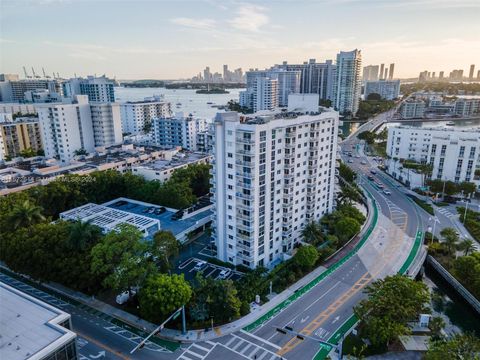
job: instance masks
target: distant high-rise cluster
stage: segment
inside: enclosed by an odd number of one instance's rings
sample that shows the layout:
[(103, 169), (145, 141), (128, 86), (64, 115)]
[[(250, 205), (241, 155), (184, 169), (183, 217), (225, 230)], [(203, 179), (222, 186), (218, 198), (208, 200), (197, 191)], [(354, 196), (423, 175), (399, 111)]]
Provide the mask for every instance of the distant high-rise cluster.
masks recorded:
[(212, 73), (208, 65), (203, 71), (204, 72), (199, 72), (196, 76), (192, 77), (191, 82), (209, 83), (241, 83), (245, 81), (245, 77), (241, 68), (238, 68), (232, 71), (228, 70), (228, 65), (223, 65), (223, 73), (216, 72)]
[(246, 90), (240, 93), (240, 105), (253, 111), (272, 110), (277, 107), (288, 107), (288, 95), (297, 93), (308, 94), (318, 94), (321, 102), (325, 104), (331, 103), (341, 114), (355, 114), (358, 109), (361, 90), (360, 70), (361, 66), (361, 53), (359, 49), (347, 52), (340, 52), (337, 56), (335, 65), (332, 60), (328, 60), (323, 63), (317, 63), (315, 58), (301, 64), (289, 64), (285, 61), (280, 65), (276, 65), (264, 70), (252, 69), (246, 72)]
[(394, 72), (395, 64), (391, 63), (388, 68), (383, 63), (380, 65), (370, 65), (363, 67), (363, 72), (362, 79), (364, 82), (368, 81), (389, 80), (393, 80), (394, 76)]
[(480, 81), (480, 70), (478, 70), (475, 77), (475, 64), (471, 64), (468, 73), (466, 77), (463, 69), (455, 69), (450, 72), (447, 79), (444, 75), (444, 71), (440, 71), (438, 77), (436, 77), (436, 73), (425, 70), (419, 74), (419, 82), (434, 81), (476, 81)]

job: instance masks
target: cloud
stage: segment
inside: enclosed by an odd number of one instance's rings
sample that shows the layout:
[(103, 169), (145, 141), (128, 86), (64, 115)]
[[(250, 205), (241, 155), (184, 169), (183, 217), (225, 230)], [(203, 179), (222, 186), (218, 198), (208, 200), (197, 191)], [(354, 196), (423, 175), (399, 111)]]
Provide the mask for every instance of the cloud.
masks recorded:
[(174, 18), (170, 20), (172, 23), (178, 25), (190, 28), (204, 30), (209, 30), (214, 29), (216, 25), (216, 21), (212, 19), (205, 18), (201, 19), (196, 19), (184, 17), (177, 17), (179, 18)]
[(239, 30), (254, 32), (259, 32), (263, 26), (267, 25), (270, 21), (269, 17), (265, 13), (266, 9), (265, 7), (251, 4), (246, 4), (236, 10), (236, 16), (231, 20), (229, 22), (233, 27)]

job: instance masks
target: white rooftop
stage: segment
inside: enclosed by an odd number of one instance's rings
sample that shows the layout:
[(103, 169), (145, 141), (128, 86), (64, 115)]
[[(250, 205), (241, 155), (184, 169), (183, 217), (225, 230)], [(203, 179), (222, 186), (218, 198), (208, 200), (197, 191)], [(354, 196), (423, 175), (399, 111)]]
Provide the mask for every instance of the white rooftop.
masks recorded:
[(149, 217), (136, 214), (117, 209), (113, 209), (109, 207), (92, 203), (89, 203), (82, 206), (67, 211), (60, 214), (60, 218), (66, 220), (77, 220), (99, 226), (105, 232), (113, 230), (120, 224), (129, 224), (134, 226), (146, 235), (160, 230), (160, 222), (157, 220)]
[(11, 360), (33, 360), (42, 359), (53, 352), (60, 347), (75, 339), (76, 335), (75, 333), (59, 325), (59, 324), (69, 320), (70, 315), (26, 294), (0, 282), (0, 359)]

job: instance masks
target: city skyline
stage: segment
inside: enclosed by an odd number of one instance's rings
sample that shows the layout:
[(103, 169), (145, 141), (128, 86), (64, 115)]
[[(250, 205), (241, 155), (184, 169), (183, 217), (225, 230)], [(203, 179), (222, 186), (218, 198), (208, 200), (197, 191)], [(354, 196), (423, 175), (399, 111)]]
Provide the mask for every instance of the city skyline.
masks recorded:
[[(479, 2), (464, 0), (453, 3), (442, 0), (409, 0), (399, 4), (388, 1), (372, 1), (360, 2), (355, 0), (302, 2), (300, 8), (296, 2), (249, 2), (185, 1), (182, 7), (170, 1), (121, 2), (112, 7), (112, 2), (83, 2), (63, 0), (34, 0), (30, 1), (3, 1), (1, 5), (2, 33), (0, 44), (2, 54), (0, 72), (23, 74), (22, 66), (33, 67), (39, 72), (43, 66), (48, 73), (57, 72), (64, 77), (92, 74), (103, 74), (120, 79), (156, 78), (161, 79), (190, 78), (207, 66), (220, 72), (224, 63), (232, 69), (241, 67), (245, 71), (252, 67), (265, 68), (285, 60), (289, 63), (302, 63), (312, 58), (322, 61), (335, 58), (336, 52), (362, 49), (363, 64), (396, 63), (395, 75), (401, 78), (415, 77), (425, 69), (448, 72), (453, 68), (463, 69), (468, 74), (469, 66), (480, 58), (479, 25), (475, 18)], [(71, 27), (77, 18), (82, 20), (81, 28)], [(345, 23), (338, 27), (339, 19)]]

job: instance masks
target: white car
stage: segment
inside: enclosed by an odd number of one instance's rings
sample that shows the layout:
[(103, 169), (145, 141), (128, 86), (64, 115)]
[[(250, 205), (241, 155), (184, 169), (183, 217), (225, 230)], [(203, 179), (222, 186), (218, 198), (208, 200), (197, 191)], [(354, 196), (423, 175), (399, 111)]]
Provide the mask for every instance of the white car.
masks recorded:
[[(130, 299), (130, 295), (128, 291), (125, 291), (120, 294), (116, 296), (116, 302), (121, 305), (125, 303)], [(134, 290), (133, 291), (132, 289), (131, 294), (133, 297), (136, 293), (136, 291)]]
[(362, 160), (361, 163), (362, 165), (366, 165), (368, 163), (364, 160)]
[(232, 270), (226, 269), (225, 269), (221, 271), (217, 278), (220, 279), (225, 279), (230, 275), (231, 271)]
[(198, 272), (199, 271), (200, 271), (205, 267), (207, 263), (204, 261), (201, 261), (197, 262), (197, 263), (193, 269), (193, 270)]
[(391, 195), (391, 192), (387, 189), (386, 188), (383, 192), (385, 193), (383, 194), (390, 195)]

